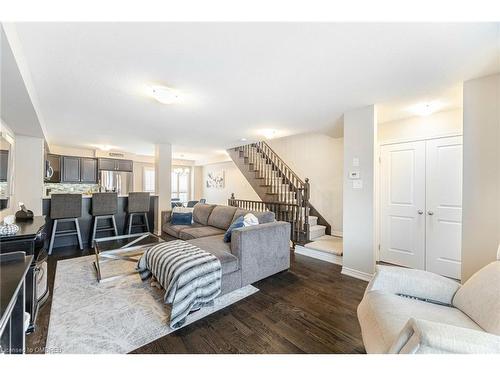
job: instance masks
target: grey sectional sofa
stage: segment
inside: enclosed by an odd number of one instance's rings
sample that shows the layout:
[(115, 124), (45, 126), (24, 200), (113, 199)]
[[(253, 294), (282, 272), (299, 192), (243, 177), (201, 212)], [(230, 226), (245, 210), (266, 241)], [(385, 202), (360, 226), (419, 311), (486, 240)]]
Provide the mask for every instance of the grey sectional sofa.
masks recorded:
[(168, 236), (184, 240), (214, 255), (221, 261), (222, 269), (222, 294), (224, 294), (272, 275), (281, 271), (287, 270), (290, 266), (290, 223), (275, 221), (274, 212), (252, 212), (259, 220), (259, 225), (235, 229), (232, 233), (231, 243), (223, 242), (224, 233), (235, 219), (251, 211), (229, 206), (204, 204), (197, 203), (193, 209), (193, 225), (174, 225), (170, 222), (172, 211), (162, 211), (162, 232)]

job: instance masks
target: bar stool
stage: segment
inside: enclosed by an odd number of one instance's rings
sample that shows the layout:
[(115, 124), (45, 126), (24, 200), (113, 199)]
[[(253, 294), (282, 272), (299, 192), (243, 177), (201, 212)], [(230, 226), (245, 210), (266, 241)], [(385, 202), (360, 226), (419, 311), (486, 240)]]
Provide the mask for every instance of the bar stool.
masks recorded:
[[(56, 236), (57, 237), (72, 235), (77, 235), (80, 250), (83, 250), (81, 235), (78, 219), (81, 215), (82, 207), (82, 194), (53, 194), (51, 198), (50, 217), (53, 221), (52, 232), (49, 247), (49, 255), (51, 255)], [(72, 229), (57, 231), (58, 224), (63, 222), (73, 222), (76, 229)]]
[[(92, 235), (91, 240), (91, 247), (93, 247), (97, 232), (109, 231), (113, 231), (115, 236), (119, 235), (118, 234), (115, 218), (115, 214), (117, 213), (118, 197), (117, 193), (93, 193), (92, 198), (92, 208), (91, 213), (94, 219)], [(111, 220), (111, 226), (104, 226), (98, 227), (98, 221), (100, 220)]]
[[(128, 228), (127, 233), (131, 235), (132, 227), (146, 227), (147, 232), (150, 232), (149, 225), (147, 215), (149, 211), (150, 205), (150, 192), (131, 192), (128, 196), (128, 205), (127, 209), (128, 215)], [(134, 215), (139, 215), (143, 218), (142, 223), (138, 224), (133, 224)]]

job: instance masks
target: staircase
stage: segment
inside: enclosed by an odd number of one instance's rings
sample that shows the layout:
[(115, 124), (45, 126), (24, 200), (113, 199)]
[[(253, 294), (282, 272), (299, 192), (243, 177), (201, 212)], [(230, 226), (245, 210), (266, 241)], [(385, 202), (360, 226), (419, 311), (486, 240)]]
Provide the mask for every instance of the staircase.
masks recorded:
[(229, 155), (262, 200), (258, 201), (240, 200), (233, 196), (227, 201), (229, 205), (257, 211), (269, 210), (275, 213), (276, 219), (290, 222), (292, 226), (291, 240), (295, 243), (304, 244), (330, 233), (332, 228), (309, 202), (310, 192), (310, 186), (307, 178), (303, 182), (291, 169), (271, 148), (265, 141), (254, 143), (234, 148), (228, 150)]

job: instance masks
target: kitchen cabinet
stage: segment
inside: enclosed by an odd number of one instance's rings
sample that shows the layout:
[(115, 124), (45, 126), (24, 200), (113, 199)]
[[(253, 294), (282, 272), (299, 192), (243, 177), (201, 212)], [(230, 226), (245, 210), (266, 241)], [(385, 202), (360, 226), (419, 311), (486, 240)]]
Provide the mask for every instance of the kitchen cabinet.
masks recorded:
[(97, 183), (97, 159), (84, 157), (62, 156), (62, 170), (61, 175), (62, 177), (61, 182), (68, 183)]
[(117, 170), (120, 171), (128, 172), (132, 172), (133, 168), (133, 164), (132, 160), (117, 160), (117, 164), (118, 166)]
[(46, 181), (44, 182), (57, 183), (61, 182), (61, 156), (54, 154), (46, 154), (46, 166), (44, 179)]
[(132, 172), (133, 170), (133, 161), (131, 160), (115, 159), (103, 158), (99, 158), (98, 160), (99, 170), (121, 171), (126, 172)]
[(0, 181), (3, 182), (7, 181), (8, 169), (9, 151), (7, 150), (0, 150)]
[(116, 166), (115, 159), (113, 159), (99, 158), (98, 161), (99, 170), (116, 170)]
[(62, 182), (80, 182), (80, 164), (81, 158), (77, 157), (67, 156), (62, 156)]
[(97, 160), (93, 158), (81, 158), (80, 165), (81, 170), (80, 177), (80, 181), (86, 183), (96, 183), (97, 179)]

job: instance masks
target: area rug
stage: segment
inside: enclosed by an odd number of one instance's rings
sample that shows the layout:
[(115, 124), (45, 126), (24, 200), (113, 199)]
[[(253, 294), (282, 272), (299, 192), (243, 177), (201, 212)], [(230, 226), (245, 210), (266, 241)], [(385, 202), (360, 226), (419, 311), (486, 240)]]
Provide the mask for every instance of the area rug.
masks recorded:
[[(66, 260), (59, 261), (57, 265), (46, 347), (46, 353), (113, 353), (120, 354), (127, 353), (174, 331), (168, 324), (168, 308), (163, 302), (163, 291), (151, 286), (149, 281), (142, 282), (137, 274), (114, 280), (100, 283), (97, 282), (93, 265), (94, 255)], [(185, 326), (238, 301), (258, 291), (255, 287), (249, 285), (217, 298), (214, 302), (214, 306), (203, 308), (189, 315)], [(135, 263), (120, 261), (107, 262), (102, 268), (103, 277), (134, 269)]]

